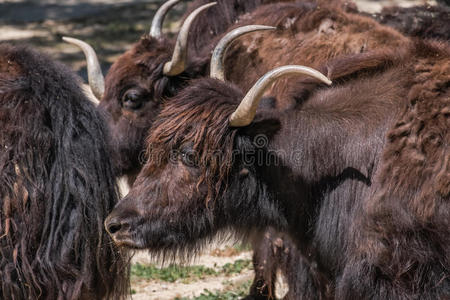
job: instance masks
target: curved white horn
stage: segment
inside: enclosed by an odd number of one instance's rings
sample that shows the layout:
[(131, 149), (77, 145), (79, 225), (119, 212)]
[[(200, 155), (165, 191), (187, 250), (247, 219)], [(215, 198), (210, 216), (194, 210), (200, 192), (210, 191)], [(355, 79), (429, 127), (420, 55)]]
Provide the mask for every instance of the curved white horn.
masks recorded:
[(100, 65), (96, 54), (94, 49), (90, 45), (85, 42), (78, 39), (67, 37), (63, 37), (62, 39), (67, 42), (75, 45), (81, 48), (85, 55), (87, 63), (88, 79), (89, 85), (95, 97), (99, 100), (101, 99), (104, 93), (105, 87), (104, 79)]
[(174, 6), (182, 0), (170, 0), (166, 2), (158, 9), (153, 18), (150, 31), (150, 36), (156, 38), (160, 38), (162, 34), (162, 28), (164, 19), (169, 10)]
[(317, 79), (329, 85), (332, 83), (328, 78), (318, 71), (308, 67), (293, 65), (286, 65), (288, 66), (283, 66), (270, 71), (260, 78), (245, 96), (236, 110), (230, 117), (229, 124), (232, 127), (241, 127), (249, 125), (254, 119), (258, 105), (266, 89), (269, 88), (274, 81), (284, 76), (293, 75), (307, 75)]
[(185, 70), (185, 66), (187, 58), (187, 49), (188, 35), (190, 27), (192, 23), (195, 19), (199, 13), (208, 8), (217, 4), (215, 1), (211, 3), (207, 4), (200, 7), (195, 10), (188, 16), (180, 29), (175, 46), (171, 61), (168, 62), (164, 65), (163, 74), (169, 76), (173, 76), (177, 75), (181, 73)]
[(275, 30), (276, 27), (260, 25), (250, 25), (241, 27), (235, 29), (226, 34), (219, 42), (215, 48), (212, 55), (210, 66), (210, 77), (225, 81), (224, 66), (224, 60), (226, 52), (228, 48), (235, 39), (245, 34), (256, 31), (265, 30)]

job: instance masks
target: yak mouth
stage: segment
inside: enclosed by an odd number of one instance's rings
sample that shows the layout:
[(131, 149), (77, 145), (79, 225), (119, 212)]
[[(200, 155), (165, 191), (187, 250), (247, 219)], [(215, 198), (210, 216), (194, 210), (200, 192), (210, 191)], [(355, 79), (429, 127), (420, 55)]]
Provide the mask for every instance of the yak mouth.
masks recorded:
[(136, 250), (140, 250), (145, 249), (145, 245), (141, 239), (137, 239), (132, 236), (120, 235), (118, 236), (112, 235), (113, 242), (119, 247), (132, 249)]
[(130, 218), (122, 219), (117, 216), (109, 217), (105, 220), (105, 228), (115, 244), (120, 247), (128, 248), (138, 250), (146, 249), (152, 251), (159, 251), (165, 249), (174, 249), (186, 243), (185, 236), (182, 232), (178, 232), (169, 226), (164, 225), (164, 223), (158, 220), (152, 221), (141, 219), (140, 222), (132, 223)]

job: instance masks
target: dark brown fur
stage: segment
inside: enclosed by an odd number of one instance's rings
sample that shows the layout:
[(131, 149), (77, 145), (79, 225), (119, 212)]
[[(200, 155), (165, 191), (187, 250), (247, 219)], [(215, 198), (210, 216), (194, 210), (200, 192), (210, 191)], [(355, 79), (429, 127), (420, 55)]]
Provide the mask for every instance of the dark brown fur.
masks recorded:
[(128, 259), (112, 243), (103, 226), (104, 219), (118, 200), (114, 177), (106, 143), (107, 133), (100, 115), (82, 92), (80, 82), (67, 68), (45, 56), (22, 46), (18, 47), (2, 44), (0, 48), (0, 240), (0, 299), (124, 299), (129, 291)]
[(400, 7), (389, 7), (385, 8), (379, 13), (372, 15), (376, 20), (381, 23), (395, 28), (406, 35), (430, 39), (435, 39), (450, 40), (450, 7), (443, 5), (429, 6), (431, 5), (424, 5), (422, 6), (418, 6), (406, 8)]
[[(401, 49), (376, 51), (372, 54), (357, 54), (328, 64), (329, 75), (336, 84), (330, 88), (317, 87), (298, 109), (282, 113), (274, 111), (261, 111), (251, 126), (243, 128), (229, 128), (228, 117), (242, 97), (242, 93), (237, 87), (209, 79), (195, 81), (165, 105), (149, 136), (149, 159), (129, 195), (117, 205), (107, 222), (116, 241), (120, 244), (170, 253), (188, 253), (221, 229), (230, 228), (240, 234), (262, 229), (269, 225), (281, 231), (288, 231), (306, 262), (315, 268), (299, 267), (297, 277), (305, 286), (297, 291), (307, 291), (316, 277), (329, 282), (331, 296), (340, 299), (444, 299), (450, 295), (450, 262), (448, 250), (450, 245), (448, 156), (449, 121), (450, 45), (417, 41)], [(246, 153), (256, 157), (275, 151), (276, 156), (263, 156), (262, 164), (245, 160)], [(262, 134), (268, 141), (260, 145), (254, 140)], [(186, 157), (195, 157), (193, 164)], [(179, 154), (170, 157), (163, 153)], [(302, 295), (292, 295), (299, 300)]]

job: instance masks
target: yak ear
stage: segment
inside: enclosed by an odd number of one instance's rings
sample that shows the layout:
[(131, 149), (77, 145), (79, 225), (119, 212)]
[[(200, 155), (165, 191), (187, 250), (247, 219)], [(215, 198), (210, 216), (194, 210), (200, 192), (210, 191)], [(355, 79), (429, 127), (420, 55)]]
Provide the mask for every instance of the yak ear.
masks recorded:
[(269, 140), (280, 130), (281, 124), (280, 120), (275, 117), (270, 118), (266, 118), (259, 120), (258, 115), (253, 122), (249, 125), (241, 128), (243, 134), (249, 137), (253, 140), (259, 137), (265, 136)]

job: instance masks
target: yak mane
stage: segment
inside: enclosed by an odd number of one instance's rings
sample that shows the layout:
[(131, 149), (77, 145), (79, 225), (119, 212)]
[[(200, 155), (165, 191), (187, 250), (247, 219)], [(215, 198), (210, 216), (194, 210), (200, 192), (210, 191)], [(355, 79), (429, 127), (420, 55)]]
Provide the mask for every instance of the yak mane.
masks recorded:
[(129, 279), (126, 255), (120, 253), (104, 230), (103, 221), (119, 199), (106, 144), (107, 133), (102, 119), (93, 105), (81, 91), (79, 79), (63, 65), (54, 62), (48, 57), (23, 46), (0, 45), (0, 167), (0, 299), (98, 299), (105, 297), (116, 299), (124, 298), (128, 291)]

